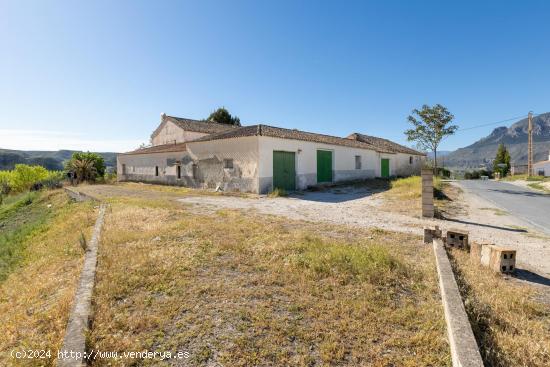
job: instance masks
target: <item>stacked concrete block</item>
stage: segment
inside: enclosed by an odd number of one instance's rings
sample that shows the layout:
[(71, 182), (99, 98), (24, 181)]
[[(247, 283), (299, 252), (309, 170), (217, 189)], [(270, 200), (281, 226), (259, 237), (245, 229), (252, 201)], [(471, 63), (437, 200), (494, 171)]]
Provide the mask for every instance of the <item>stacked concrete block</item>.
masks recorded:
[(447, 231), (446, 236), (446, 245), (450, 247), (461, 248), (459, 249), (469, 250), (468, 237), (468, 232), (463, 231), (454, 229)]
[(486, 245), (482, 246), (481, 253), (481, 264), (488, 267), (492, 270), (496, 272), (505, 273), (510, 273), (515, 271), (516, 259), (516, 251), (508, 248), (501, 247), (494, 245)]
[(422, 189), (422, 217), (428, 217), (432, 218), (434, 217), (433, 182), (433, 173), (432, 169), (421, 169)]

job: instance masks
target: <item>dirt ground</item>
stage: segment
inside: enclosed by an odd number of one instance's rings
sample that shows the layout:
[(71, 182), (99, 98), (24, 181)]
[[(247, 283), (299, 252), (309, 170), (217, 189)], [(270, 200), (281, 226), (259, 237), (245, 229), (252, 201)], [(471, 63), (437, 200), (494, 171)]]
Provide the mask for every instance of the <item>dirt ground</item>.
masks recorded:
[[(265, 196), (241, 197), (218, 195), (179, 195), (175, 192), (155, 191), (150, 189), (148, 185), (97, 185), (78, 188), (83, 192), (93, 195), (107, 197), (116, 195), (155, 197), (171, 197), (182, 203), (193, 206), (197, 211), (211, 212), (223, 208), (255, 211), (261, 214), (283, 216), (295, 220), (304, 220), (314, 222), (326, 222), (368, 228), (375, 227), (383, 229), (421, 235), (424, 227), (438, 225), (444, 230), (452, 228), (469, 231), (471, 241), (509, 246), (518, 250), (518, 267), (536, 273), (545, 278), (550, 277), (550, 237), (541, 233), (525, 222), (497, 208), (491, 203), (476, 196), (466, 194), (457, 188), (453, 182), (449, 182), (449, 199), (437, 201), (444, 219), (431, 219), (421, 218), (419, 214), (403, 214), (401, 208), (390, 208), (383, 191), (363, 186), (336, 187), (320, 191), (299, 193), (286, 197), (269, 198)], [(403, 202), (402, 206), (410, 206), (412, 202)]]
[(550, 191), (550, 181), (544, 181), (546, 182), (541, 181), (537, 181), (517, 180), (511, 181), (513, 180), (505, 182), (516, 185), (522, 187), (537, 190), (537, 188), (528, 185), (532, 184), (541, 184), (539, 185), (545, 189), (545, 190)]

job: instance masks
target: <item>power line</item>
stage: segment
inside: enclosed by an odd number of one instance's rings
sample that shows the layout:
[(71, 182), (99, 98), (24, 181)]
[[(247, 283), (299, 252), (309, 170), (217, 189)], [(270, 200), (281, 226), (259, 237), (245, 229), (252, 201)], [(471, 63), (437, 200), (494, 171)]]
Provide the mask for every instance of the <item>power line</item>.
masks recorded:
[[(486, 123), (478, 125), (462, 128), (457, 129), (456, 132), (466, 131), (468, 130), (489, 126), (499, 124), (529, 117), (527, 113), (526, 115), (519, 116), (506, 119), (490, 123)], [(540, 114), (532, 114), (533, 118), (543, 114), (542, 113)], [(442, 141), (446, 139), (447, 138), (452, 137), (450, 136), (445, 136), (442, 140)]]
[(515, 117), (502, 120), (495, 122), (482, 124), (465, 128), (461, 128), (457, 129), (457, 133), (459, 131), (464, 131), (479, 128), (494, 125), (512, 121), (524, 118), (525, 118), (529, 115), (523, 115), (521, 116)]

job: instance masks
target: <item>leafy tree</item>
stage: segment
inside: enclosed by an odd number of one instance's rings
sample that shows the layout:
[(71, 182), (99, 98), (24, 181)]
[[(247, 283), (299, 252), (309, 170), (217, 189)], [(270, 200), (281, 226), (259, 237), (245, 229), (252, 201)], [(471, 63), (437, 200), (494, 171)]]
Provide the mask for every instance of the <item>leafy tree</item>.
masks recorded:
[(408, 120), (414, 127), (405, 131), (408, 141), (416, 141), (420, 148), (426, 150), (430, 150), (434, 152), (434, 172), (437, 172), (437, 149), (442, 139), (447, 136), (453, 135), (458, 128), (456, 125), (450, 125), (454, 117), (444, 106), (437, 104), (433, 106), (423, 105), (421, 110), (414, 109), (411, 115), (408, 116)]
[(87, 158), (82, 158), (78, 159), (72, 158), (67, 165), (67, 170), (71, 172), (75, 175), (77, 182), (89, 181), (93, 181), (97, 178), (98, 174), (93, 161)]
[(233, 125), (237, 126), (241, 126), (240, 120), (237, 116), (232, 116), (228, 111), (228, 110), (223, 107), (221, 107), (211, 113), (207, 119), (207, 121), (216, 122), (216, 123)]
[(47, 178), (48, 176), (48, 171), (44, 167), (36, 165), (37, 166), (32, 166), (24, 164), (17, 164), (12, 172), (11, 170), (10, 185), (14, 192), (21, 192), (25, 191), (30, 190), (33, 185)]
[(493, 162), (493, 172), (500, 172), (501, 177), (505, 177), (509, 171), (511, 166), (510, 162), (511, 158), (510, 159), (510, 154), (505, 145), (501, 143), (498, 147), (497, 151), (496, 156)]
[(103, 177), (105, 173), (105, 165), (103, 157), (96, 153), (86, 152), (74, 152), (70, 160), (66, 162), (65, 169), (75, 175), (77, 182), (90, 181), (94, 181), (98, 177)]

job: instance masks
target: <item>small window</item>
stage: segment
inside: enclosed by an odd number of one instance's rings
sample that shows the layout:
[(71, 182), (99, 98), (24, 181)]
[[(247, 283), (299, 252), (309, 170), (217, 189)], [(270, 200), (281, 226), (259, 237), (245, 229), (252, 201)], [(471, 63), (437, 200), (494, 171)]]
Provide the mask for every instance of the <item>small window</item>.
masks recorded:
[(409, 159), (409, 164), (411, 164), (412, 166), (413, 162), (413, 156), (410, 156)]
[(360, 170), (362, 166), (361, 161), (361, 156), (357, 155), (356, 157), (355, 155), (355, 169)]
[(126, 164), (122, 164), (122, 174), (125, 175), (126, 173)]
[(224, 159), (224, 168), (227, 169), (233, 169), (233, 159)]
[(155, 166), (155, 176), (159, 176), (159, 167), (157, 166)]
[(177, 165), (176, 167), (177, 173), (177, 179), (181, 179), (181, 165)]
[(198, 178), (198, 166), (197, 164), (193, 164), (192, 166), (192, 170), (193, 178), (196, 179)]

